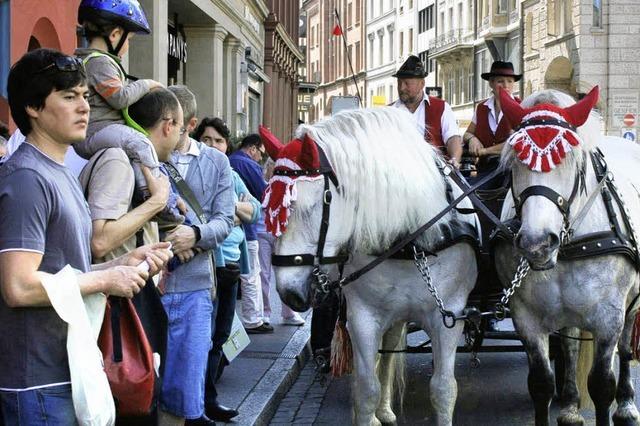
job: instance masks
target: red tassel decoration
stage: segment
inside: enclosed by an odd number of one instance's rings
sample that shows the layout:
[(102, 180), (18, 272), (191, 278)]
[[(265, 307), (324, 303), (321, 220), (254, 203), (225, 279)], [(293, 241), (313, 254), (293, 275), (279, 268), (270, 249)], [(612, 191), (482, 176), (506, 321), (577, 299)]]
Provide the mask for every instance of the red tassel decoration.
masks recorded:
[(519, 153), (520, 152), (521, 152), (524, 147), (523, 141), (524, 140), (520, 139), (513, 145), (514, 150)]
[(551, 168), (548, 156), (547, 155), (543, 155), (541, 158), (541, 168), (542, 172), (548, 172), (552, 169)]
[(523, 149), (522, 150), (518, 155), (518, 159), (522, 161), (526, 160), (528, 157), (531, 149), (530, 145), (524, 145)]
[(331, 344), (331, 363), (330, 361), (332, 376), (335, 377), (340, 377), (345, 374), (349, 374), (352, 372), (353, 364), (353, 352), (350, 337), (344, 320), (337, 319)]
[(561, 164), (561, 161), (562, 159), (559, 153), (559, 148), (558, 146), (561, 146), (561, 143), (555, 148), (551, 150), (551, 154), (552, 160), (555, 165), (557, 165)]
[(575, 137), (573, 133), (569, 131), (565, 131), (563, 136), (570, 145), (574, 146), (578, 146), (579, 144), (579, 142)]
[(559, 142), (556, 147), (561, 158), (562, 159), (564, 159), (566, 156), (566, 152), (564, 146), (562, 142)]
[(631, 348), (633, 359), (640, 360), (640, 311), (636, 311), (635, 316), (632, 332), (631, 339)]

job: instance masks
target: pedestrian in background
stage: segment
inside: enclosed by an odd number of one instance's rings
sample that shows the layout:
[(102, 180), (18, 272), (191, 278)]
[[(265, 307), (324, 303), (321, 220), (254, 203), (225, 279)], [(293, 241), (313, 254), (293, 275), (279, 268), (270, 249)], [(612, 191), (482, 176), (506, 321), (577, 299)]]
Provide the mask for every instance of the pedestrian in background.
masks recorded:
[[(239, 175), (232, 169), (234, 186), (235, 206), (234, 228), (216, 252), (216, 274), (218, 286), (218, 301), (214, 314), (214, 332), (212, 338), (212, 348), (209, 352), (205, 389), (205, 411), (208, 417), (217, 421), (227, 422), (238, 415), (238, 411), (220, 404), (215, 383), (221, 374), (226, 362), (223, 355), (222, 346), (229, 338), (234, 317), (238, 285), (241, 274), (250, 274), (249, 257), (244, 230), (241, 224), (255, 224), (259, 218), (260, 204), (249, 192)], [(225, 123), (219, 118), (205, 118), (201, 122), (194, 134), (194, 138), (223, 153), (228, 151), (230, 132)]]
[[(260, 274), (263, 300), (263, 321), (269, 323), (271, 315), (270, 290), (273, 268), (271, 262), (271, 258), (274, 251), (274, 247), (276, 238), (271, 233), (267, 232), (264, 220), (264, 212), (256, 227), (259, 246)], [(294, 311), (281, 300), (281, 323), (285, 325), (300, 326), (305, 324), (305, 321), (300, 314)], [(269, 181), (273, 173), (274, 161), (269, 158), (264, 165), (263, 171), (265, 180)]]
[(205, 377), (211, 343), (213, 319), (218, 299), (212, 303), (212, 292), (218, 292), (214, 285), (216, 269), (213, 255), (232, 231), (234, 212), (234, 192), (230, 166), (226, 155), (189, 137), (189, 133), (195, 129), (197, 122), (197, 106), (194, 94), (184, 86), (171, 86), (170, 90), (176, 95), (185, 112), (185, 124), (181, 132), (180, 142), (171, 159), (180, 180), (172, 174), (175, 184), (189, 207), (186, 217), (191, 225), (181, 225), (166, 235), (165, 240), (171, 242), (175, 254), (182, 262), (167, 277), (163, 302), (169, 316), (168, 353), (161, 399), (163, 408), (168, 412), (176, 416), (175, 420), (186, 419), (185, 425), (203, 426), (215, 424), (205, 412)]
[[(264, 309), (260, 274), (259, 247), (255, 225), (245, 224), (244, 226), (249, 254), (251, 273), (241, 275), (241, 290), (242, 298), (240, 318), (247, 332), (251, 334), (264, 333), (273, 333), (274, 329), (270, 324), (264, 321)], [(229, 160), (233, 168), (243, 180), (252, 196), (261, 201), (266, 185), (260, 163), (266, 150), (258, 134), (251, 134), (242, 139), (238, 150), (229, 156)]]

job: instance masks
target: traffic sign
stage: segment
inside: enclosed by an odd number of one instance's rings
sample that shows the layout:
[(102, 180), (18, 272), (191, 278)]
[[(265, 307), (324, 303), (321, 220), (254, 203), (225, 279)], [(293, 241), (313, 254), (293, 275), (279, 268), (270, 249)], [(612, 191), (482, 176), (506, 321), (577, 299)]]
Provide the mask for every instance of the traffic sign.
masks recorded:
[(635, 123), (635, 119), (636, 121), (635, 115), (631, 113), (628, 113), (623, 116), (623, 123), (628, 127), (632, 127)]
[(637, 140), (637, 136), (636, 129), (625, 129), (627, 130), (623, 130), (622, 135), (623, 138), (628, 140), (632, 142), (636, 142)]

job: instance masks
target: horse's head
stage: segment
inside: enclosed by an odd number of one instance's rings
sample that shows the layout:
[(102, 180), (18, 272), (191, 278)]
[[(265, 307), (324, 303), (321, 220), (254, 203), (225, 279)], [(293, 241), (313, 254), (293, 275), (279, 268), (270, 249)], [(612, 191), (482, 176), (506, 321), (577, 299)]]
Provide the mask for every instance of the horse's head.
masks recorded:
[(520, 105), (504, 92), (500, 91), (500, 100), (503, 112), (516, 130), (507, 142), (512, 148), (503, 150), (503, 163), (516, 155), (511, 167), (512, 177), (512, 191), (517, 214), (522, 223), (514, 242), (516, 248), (529, 262), (533, 269), (543, 270), (555, 267), (560, 246), (568, 230), (572, 204), (584, 182), (584, 153), (592, 147), (585, 146), (586, 136), (576, 128), (584, 125), (598, 99), (598, 87), (576, 104), (567, 94), (550, 90), (531, 95)]
[[(313, 284), (317, 285), (319, 279), (316, 267), (337, 254), (341, 244), (337, 235), (338, 227), (335, 221), (330, 221), (339, 207), (336, 202), (337, 180), (333, 171), (319, 149), (318, 145), (307, 135), (299, 139), (295, 139), (285, 145), (280, 144), (266, 129), (260, 128), (261, 134), (270, 155), (277, 158), (274, 173), (269, 183), (264, 200), (267, 230), (277, 237), (273, 259), (277, 290), (283, 301), (294, 310), (305, 311), (310, 307), (312, 300)], [(323, 220), (334, 225), (322, 228)]]

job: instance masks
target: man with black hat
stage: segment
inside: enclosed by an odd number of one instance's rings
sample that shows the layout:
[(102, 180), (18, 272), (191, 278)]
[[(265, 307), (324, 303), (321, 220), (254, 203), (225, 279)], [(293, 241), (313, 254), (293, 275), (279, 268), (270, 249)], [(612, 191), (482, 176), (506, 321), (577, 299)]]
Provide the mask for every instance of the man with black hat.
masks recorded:
[(426, 95), (424, 91), (426, 71), (423, 64), (417, 56), (411, 55), (403, 64), (393, 76), (398, 79), (398, 100), (391, 105), (397, 108), (404, 109), (413, 114), (417, 122), (419, 130), (424, 134), (426, 140), (447, 155), (454, 166), (458, 167), (462, 153), (462, 140), (458, 132), (457, 122), (450, 106), (447, 102), (436, 97)]
[[(500, 154), (505, 141), (513, 131), (509, 122), (502, 114), (498, 93), (499, 87), (511, 94), (515, 83), (521, 79), (522, 74), (515, 74), (512, 62), (495, 61), (492, 65), (490, 72), (481, 74), (482, 79), (487, 80), (493, 94), (485, 101), (478, 104), (471, 122), (464, 136), (464, 142), (468, 144), (470, 154), (481, 159), (478, 166), (478, 172), (494, 170), (497, 165), (497, 158)], [(519, 102), (519, 98), (514, 98)]]

